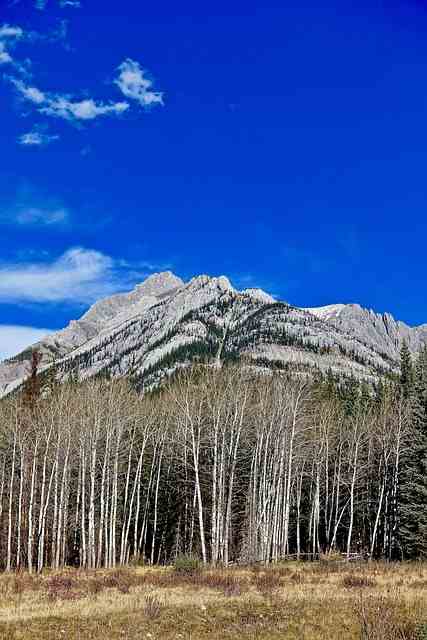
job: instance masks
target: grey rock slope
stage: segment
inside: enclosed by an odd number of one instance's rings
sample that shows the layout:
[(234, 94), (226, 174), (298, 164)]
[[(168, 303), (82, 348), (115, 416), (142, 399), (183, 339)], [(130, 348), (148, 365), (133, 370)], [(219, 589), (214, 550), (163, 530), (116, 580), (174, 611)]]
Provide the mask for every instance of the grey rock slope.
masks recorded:
[(28, 374), (32, 352), (35, 348), (42, 355), (41, 366), (47, 366), (54, 361), (58, 361), (64, 358), (75, 349), (97, 337), (101, 338), (104, 333), (126, 321), (133, 316), (137, 316), (166, 297), (184, 284), (182, 280), (170, 272), (163, 272), (151, 276), (129, 293), (115, 295), (97, 302), (78, 320), (72, 320), (65, 329), (47, 336), (41, 341), (31, 346), (23, 352), (5, 362), (0, 363), (0, 394), (15, 386), (24, 377)]
[(357, 304), (338, 305), (307, 309), (311, 313), (337, 327), (350, 332), (362, 339), (367, 343), (371, 344), (394, 361), (398, 360), (400, 350), (404, 340), (414, 354), (427, 342), (427, 324), (412, 328), (400, 321), (396, 321), (389, 313), (380, 314), (364, 308)]
[(340, 376), (353, 375), (360, 379), (375, 380), (381, 373), (396, 370), (402, 341), (406, 340), (415, 354), (427, 340), (427, 324), (413, 329), (388, 314), (380, 315), (356, 305), (331, 305), (327, 307), (303, 309), (279, 302), (260, 289), (235, 290), (226, 277), (198, 276), (186, 284), (170, 272), (154, 274), (128, 294), (119, 294), (98, 302), (77, 321), (72, 321), (67, 328), (46, 338), (16, 357), (0, 365), (0, 395), (18, 387), (27, 373), (32, 349), (37, 348), (43, 356), (42, 369), (48, 369), (54, 360), (58, 376), (63, 379), (76, 374), (82, 379), (101, 374), (110, 376), (131, 375), (140, 386), (152, 386), (171, 373), (197, 359), (219, 362), (243, 359), (255, 367), (289, 369), (296, 371), (331, 371)]

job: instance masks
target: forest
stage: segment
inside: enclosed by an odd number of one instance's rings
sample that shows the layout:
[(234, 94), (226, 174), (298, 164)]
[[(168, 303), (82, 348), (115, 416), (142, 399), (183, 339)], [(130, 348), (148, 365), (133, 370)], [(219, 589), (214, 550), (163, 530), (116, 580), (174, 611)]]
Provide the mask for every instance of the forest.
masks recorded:
[(127, 379), (97, 379), (57, 384), (53, 376), (43, 382), (37, 372), (37, 357), (22, 391), (0, 402), (0, 554), (2, 570), (40, 572), (47, 567), (111, 568), (130, 563), (169, 564), (179, 556), (193, 556), (212, 565), (271, 563), (287, 557), (308, 559), (337, 553), (389, 560), (425, 558), (427, 549), (427, 347), (413, 360), (406, 345), (402, 346), (400, 374), (380, 381), (374, 387), (352, 380), (344, 383), (327, 376), (316, 378), (279, 372), (267, 374), (236, 364), (221, 367), (198, 364), (181, 372), (156, 391), (140, 395)]

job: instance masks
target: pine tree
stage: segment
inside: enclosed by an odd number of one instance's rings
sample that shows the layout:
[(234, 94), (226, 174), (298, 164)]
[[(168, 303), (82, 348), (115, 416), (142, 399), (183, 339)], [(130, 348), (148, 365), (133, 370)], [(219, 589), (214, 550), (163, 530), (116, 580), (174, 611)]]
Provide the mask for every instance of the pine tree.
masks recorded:
[(413, 380), (409, 399), (410, 425), (407, 449), (405, 453), (402, 481), (400, 513), (400, 541), (405, 556), (412, 558), (427, 557), (427, 347), (423, 348), (417, 360), (413, 373)]
[(41, 392), (39, 373), (39, 367), (41, 360), (41, 355), (38, 350), (33, 350), (31, 359), (30, 372), (28, 377), (23, 384), (23, 404), (28, 407), (30, 411), (34, 411)]
[(414, 377), (414, 373), (412, 359), (410, 351), (408, 345), (406, 341), (404, 341), (401, 348), (400, 355), (400, 387), (403, 398), (406, 400), (411, 396), (413, 389)]
[(50, 366), (48, 370), (43, 374), (43, 379), (40, 385), (40, 391), (43, 398), (54, 393), (58, 390), (60, 383), (58, 378), (59, 370), (56, 361), (53, 361)]
[(359, 381), (356, 378), (352, 377), (345, 386), (342, 391), (343, 397), (343, 401), (346, 415), (350, 416), (354, 414), (358, 407), (360, 402), (360, 394), (361, 390)]
[(387, 387), (383, 380), (383, 379), (380, 378), (377, 384), (374, 385), (374, 389), (375, 397), (374, 399), (377, 406), (380, 407), (384, 401), (387, 391)]

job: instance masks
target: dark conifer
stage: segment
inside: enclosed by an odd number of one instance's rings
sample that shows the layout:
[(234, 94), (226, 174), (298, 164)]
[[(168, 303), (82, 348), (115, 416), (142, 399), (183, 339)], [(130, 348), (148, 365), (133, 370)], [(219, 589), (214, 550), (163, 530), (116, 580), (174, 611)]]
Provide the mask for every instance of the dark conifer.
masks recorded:
[(414, 369), (412, 387), (402, 391), (408, 397), (409, 423), (408, 437), (403, 459), (400, 504), (400, 540), (403, 551), (405, 557), (414, 558), (427, 557), (427, 347), (424, 347), (418, 358)]

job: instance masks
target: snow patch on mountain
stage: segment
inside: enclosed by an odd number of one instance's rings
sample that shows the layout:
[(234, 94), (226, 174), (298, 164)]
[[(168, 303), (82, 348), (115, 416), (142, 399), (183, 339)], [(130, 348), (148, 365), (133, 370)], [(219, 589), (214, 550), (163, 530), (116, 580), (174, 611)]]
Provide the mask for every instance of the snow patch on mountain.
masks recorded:
[(332, 304), (328, 305), (319, 307), (304, 308), (304, 310), (319, 318), (323, 320), (328, 320), (339, 317), (341, 313), (346, 306), (345, 304)]

